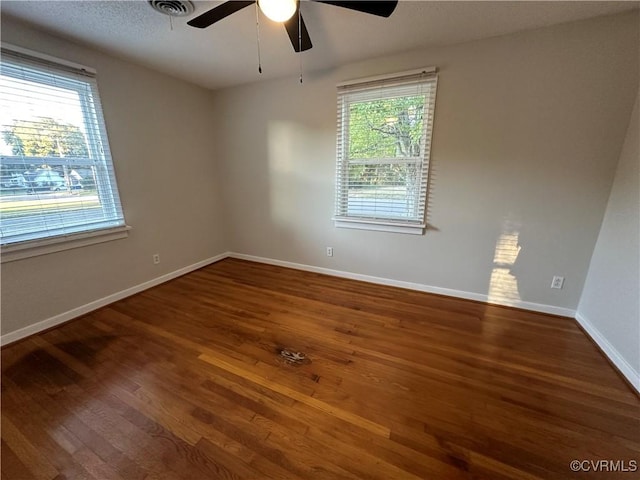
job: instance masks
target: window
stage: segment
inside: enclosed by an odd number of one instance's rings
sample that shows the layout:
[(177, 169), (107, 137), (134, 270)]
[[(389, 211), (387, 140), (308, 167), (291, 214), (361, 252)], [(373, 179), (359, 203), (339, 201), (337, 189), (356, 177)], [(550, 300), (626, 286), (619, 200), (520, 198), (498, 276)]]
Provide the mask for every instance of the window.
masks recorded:
[(338, 227), (357, 228), (419, 234), (424, 233), (428, 177), (428, 167), (434, 112), (437, 78), (435, 69), (431, 68), (390, 76), (380, 77), (338, 85), (338, 117), (336, 203), (335, 222)]
[(0, 68), (0, 233), (3, 254), (10, 252), (81, 239), (125, 231), (126, 227), (117, 189), (97, 87), (94, 71), (20, 49), (3, 47)]

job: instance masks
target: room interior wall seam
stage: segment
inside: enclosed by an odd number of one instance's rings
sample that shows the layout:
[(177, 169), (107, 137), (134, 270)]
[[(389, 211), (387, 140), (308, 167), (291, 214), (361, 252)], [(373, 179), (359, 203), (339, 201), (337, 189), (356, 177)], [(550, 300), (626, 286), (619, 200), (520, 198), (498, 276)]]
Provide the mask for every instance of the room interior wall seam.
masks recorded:
[(634, 108), (628, 122), (627, 133), (619, 153), (619, 158), (598, 237), (591, 256), (588, 272), (577, 308), (576, 319), (636, 390), (640, 393), (640, 361), (637, 354), (640, 343), (638, 332), (638, 299), (637, 295), (639, 275), (638, 250), (638, 214), (640, 209), (638, 186), (638, 131), (638, 112), (640, 101), (640, 90), (634, 102)]
[(80, 306), (46, 319), (0, 336), (0, 346), (6, 345), (57, 326), (94, 311), (120, 300), (149, 289), (166, 282), (224, 259), (229, 256), (229, 252), (225, 252), (184, 267), (126, 289), (117, 292)]
[(631, 386), (640, 394), (640, 372), (637, 370), (628, 362), (624, 358), (618, 351), (594, 325), (591, 321), (580, 312), (576, 312), (575, 318), (578, 323), (599, 348), (613, 364), (616, 368), (626, 379)]

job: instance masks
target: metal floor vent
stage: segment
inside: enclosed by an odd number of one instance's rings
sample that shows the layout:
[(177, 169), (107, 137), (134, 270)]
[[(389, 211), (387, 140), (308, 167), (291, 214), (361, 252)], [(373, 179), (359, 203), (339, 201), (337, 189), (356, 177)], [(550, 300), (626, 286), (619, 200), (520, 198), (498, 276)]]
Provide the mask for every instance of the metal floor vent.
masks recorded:
[(307, 358), (305, 354), (301, 352), (295, 352), (284, 348), (279, 350), (280, 356), (284, 358), (288, 362), (294, 364), (300, 364), (308, 362)]

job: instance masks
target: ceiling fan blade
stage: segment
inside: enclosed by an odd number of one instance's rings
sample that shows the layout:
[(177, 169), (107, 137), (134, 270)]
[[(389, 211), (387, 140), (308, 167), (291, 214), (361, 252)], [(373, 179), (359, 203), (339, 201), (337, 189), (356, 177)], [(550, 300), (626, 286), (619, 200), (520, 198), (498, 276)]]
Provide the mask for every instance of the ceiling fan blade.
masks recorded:
[(362, 12), (388, 18), (394, 11), (399, 1), (386, 1), (382, 0), (376, 1), (360, 1), (356, 0), (348, 1), (318, 0), (312, 0), (320, 3), (324, 3)]
[(188, 25), (198, 28), (205, 28), (244, 8), (255, 3), (256, 0), (248, 0), (244, 1), (228, 1), (214, 8), (187, 22)]
[(298, 12), (299, 6), (299, 1), (298, 6), (293, 16), (288, 20), (284, 24), (295, 52), (299, 52), (308, 50), (312, 48), (312, 43), (303, 18)]

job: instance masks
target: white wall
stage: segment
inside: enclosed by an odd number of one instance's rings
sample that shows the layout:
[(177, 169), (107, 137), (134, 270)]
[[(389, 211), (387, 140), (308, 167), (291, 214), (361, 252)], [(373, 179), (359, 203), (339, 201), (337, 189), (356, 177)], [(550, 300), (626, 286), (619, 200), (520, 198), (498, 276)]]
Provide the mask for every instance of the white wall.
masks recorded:
[(584, 289), (578, 310), (578, 319), (640, 392), (640, 159), (639, 120), (640, 98), (639, 94), (629, 125), (603, 222), (591, 261)]
[[(318, 74), (308, 73), (301, 87), (296, 77), (216, 91), (214, 99), (225, 197), (230, 215), (230, 243), (235, 252), (461, 291), (506, 304), (557, 307), (557, 311), (572, 314), (578, 303), (592, 252), (595, 245), (638, 84), (638, 14), (633, 13), (562, 25), (445, 48), (436, 48), (371, 60)], [(336, 83), (344, 80), (422, 67), (437, 66), (440, 71), (432, 152), (431, 186), (427, 219), (430, 227), (425, 236), (337, 229), (332, 224), (335, 160)], [(564, 290), (549, 289), (553, 274), (566, 277)], [(334, 258), (325, 257), (325, 246), (334, 246)]]
[[(224, 252), (228, 249), (223, 228), (218, 169), (213, 151), (215, 144), (211, 136), (212, 120), (209, 91), (28, 28), (2, 16), (2, 41), (7, 42), (93, 67), (98, 70), (98, 81), (117, 178), (126, 220), (132, 229), (128, 238), (111, 242), (2, 264), (2, 333), (11, 332), (57, 316), (105, 297)], [(161, 264), (152, 265), (152, 253), (161, 254)]]

